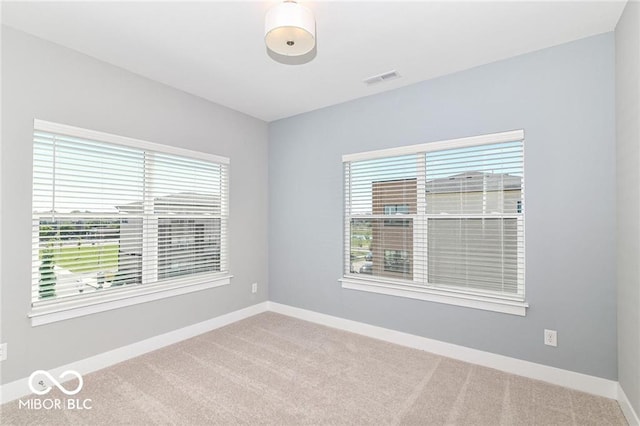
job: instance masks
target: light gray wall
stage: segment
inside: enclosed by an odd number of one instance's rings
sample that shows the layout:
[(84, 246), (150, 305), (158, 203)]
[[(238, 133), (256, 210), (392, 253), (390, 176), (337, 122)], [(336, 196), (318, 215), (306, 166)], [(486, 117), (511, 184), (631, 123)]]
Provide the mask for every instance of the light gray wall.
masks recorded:
[[(146, 79), (78, 53), (8, 28), (2, 27), (2, 138), (1, 173), (3, 210), (2, 215), (1, 329), (3, 342), (7, 342), (9, 358), (2, 363), (2, 383), (26, 377), (36, 369), (46, 369), (59, 366), (267, 300), (267, 123)], [(42, 119), (225, 156), (231, 158), (230, 179), (230, 268), (234, 277), (231, 285), (32, 328), (27, 317), (30, 306), (32, 135), (34, 118)], [(260, 282), (258, 294), (250, 294), (251, 282)]]
[[(617, 379), (615, 220), (615, 160), (614, 35), (608, 33), (331, 107), (271, 123), (269, 130), (269, 269), (270, 297), (273, 301), (427, 337), (609, 379)], [(526, 318), (435, 303), (342, 289), (338, 280), (342, 276), (343, 190), (341, 158), (343, 154), (516, 129), (525, 128), (526, 206), (526, 298), (530, 305)], [(558, 348), (543, 345), (543, 328), (558, 330)]]
[(616, 92), (617, 166), (617, 251), (618, 263), (617, 267), (618, 291), (618, 367), (619, 381), (636, 412), (640, 414), (640, 2), (630, 1), (626, 6), (615, 32), (616, 46)]

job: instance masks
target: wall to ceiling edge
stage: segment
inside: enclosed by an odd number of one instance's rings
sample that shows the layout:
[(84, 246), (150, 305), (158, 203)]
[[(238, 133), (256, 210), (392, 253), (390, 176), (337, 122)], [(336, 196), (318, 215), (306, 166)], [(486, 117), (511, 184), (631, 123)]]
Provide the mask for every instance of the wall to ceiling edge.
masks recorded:
[[(268, 130), (267, 123), (166, 86), (60, 46), (2, 26), (2, 136), (1, 157), (2, 211), (1, 328), (2, 342), (8, 343), (8, 359), (2, 362), (1, 384), (29, 376), (36, 369), (50, 369), (206, 320), (267, 300), (267, 160)], [(27, 315), (30, 310), (32, 138), (34, 118), (51, 121), (230, 157), (230, 269), (234, 276), (230, 285), (31, 328)], [(257, 295), (250, 292), (253, 281), (260, 284)]]
[[(613, 380), (617, 379), (615, 216), (615, 42), (613, 32), (599, 35), (271, 123), (269, 129), (269, 266), (270, 300), (281, 303), (477, 349)], [(337, 280), (342, 276), (343, 248), (343, 154), (512, 130), (525, 129), (526, 291), (530, 308), (524, 317), (343, 289)], [(558, 330), (558, 348), (543, 345), (543, 329)]]

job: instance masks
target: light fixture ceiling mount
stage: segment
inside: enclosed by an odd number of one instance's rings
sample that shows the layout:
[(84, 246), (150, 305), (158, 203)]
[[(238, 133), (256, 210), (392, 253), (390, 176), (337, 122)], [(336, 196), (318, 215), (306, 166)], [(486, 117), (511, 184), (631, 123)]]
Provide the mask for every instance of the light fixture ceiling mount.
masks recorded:
[(278, 54), (288, 56), (299, 56), (310, 52), (315, 47), (315, 21), (313, 13), (308, 9), (300, 5), (294, 1), (285, 1), (273, 7), (267, 13), (265, 19), (265, 44), (272, 51)]

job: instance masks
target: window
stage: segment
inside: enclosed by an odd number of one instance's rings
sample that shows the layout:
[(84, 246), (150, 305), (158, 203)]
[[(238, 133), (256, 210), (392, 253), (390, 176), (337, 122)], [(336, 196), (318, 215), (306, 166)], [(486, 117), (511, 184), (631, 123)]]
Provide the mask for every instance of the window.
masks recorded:
[(385, 204), (384, 207), (384, 214), (390, 215), (393, 214), (408, 214), (409, 212), (409, 205), (407, 204)]
[(422, 299), (524, 315), (526, 306), (524, 299), (524, 184), (523, 130), (364, 153), (345, 155), (343, 159), (345, 170), (345, 270), (342, 287)]
[(228, 197), (228, 159), (212, 155), (36, 120), (33, 137), (33, 227), (32, 316), (123, 299), (131, 299), (150, 294), (157, 298), (167, 291), (171, 295), (228, 283), (227, 247)]
[(410, 275), (411, 263), (408, 251), (404, 250), (384, 250), (384, 271), (399, 273), (401, 273), (406, 276)]

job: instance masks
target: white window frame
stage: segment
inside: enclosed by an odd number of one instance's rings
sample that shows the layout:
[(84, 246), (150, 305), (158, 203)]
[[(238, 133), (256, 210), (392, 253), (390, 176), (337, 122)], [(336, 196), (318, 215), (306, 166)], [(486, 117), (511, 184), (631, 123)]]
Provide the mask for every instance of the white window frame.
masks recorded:
[[(344, 257), (345, 267), (341, 280), (342, 288), (428, 301), (497, 312), (521, 316), (525, 316), (528, 305), (524, 297), (524, 263), (518, 273), (518, 285), (522, 287), (522, 297), (514, 297), (484, 295), (468, 292), (458, 288), (445, 289), (410, 283), (385, 277), (364, 277), (346, 273), (350, 260), (350, 215), (344, 214)], [(492, 144), (520, 141), (524, 141), (524, 129), (510, 131), (413, 145), (344, 155), (342, 159), (343, 163), (422, 153)], [(414, 227), (421, 229), (425, 227), (427, 218), (423, 197), (418, 197), (417, 214), (414, 218)], [(351, 201), (347, 183), (350, 179), (348, 168), (345, 168), (344, 206), (351, 206)], [(417, 183), (419, 193), (424, 193), (424, 167), (417, 165), (418, 176)], [(414, 253), (418, 252), (416, 245), (426, 245), (426, 233), (414, 233)], [(518, 255), (524, 259), (524, 244), (520, 244)], [(524, 235), (524, 220), (522, 214), (518, 219)], [(423, 271), (419, 270), (417, 279), (424, 281)], [(418, 156), (418, 161), (423, 162), (424, 156)]]
[[(33, 302), (28, 316), (31, 320), (31, 326), (37, 326), (96, 313), (203, 290), (230, 284), (233, 276), (228, 272), (229, 256), (227, 231), (221, 233), (221, 251), (223, 249), (224, 261), (221, 257), (221, 272), (207, 274), (200, 279), (192, 279), (188, 276), (148, 285), (125, 286), (107, 291)], [(34, 131), (41, 131), (64, 135), (156, 152), (175, 155), (229, 165), (230, 158), (141, 140), (42, 120), (34, 119)], [(33, 226), (32, 235), (32, 253), (38, 253), (35, 248), (39, 243), (38, 231)], [(223, 199), (222, 214), (228, 216), (228, 199)], [(227, 198), (229, 193), (228, 171), (225, 182)], [(143, 277), (149, 275), (148, 267), (143, 267)], [(153, 247), (144, 247), (142, 251), (153, 250)], [(33, 254), (32, 262), (37, 261), (37, 254)], [(157, 239), (154, 244), (157, 251)], [(153, 225), (147, 223), (143, 226)]]

